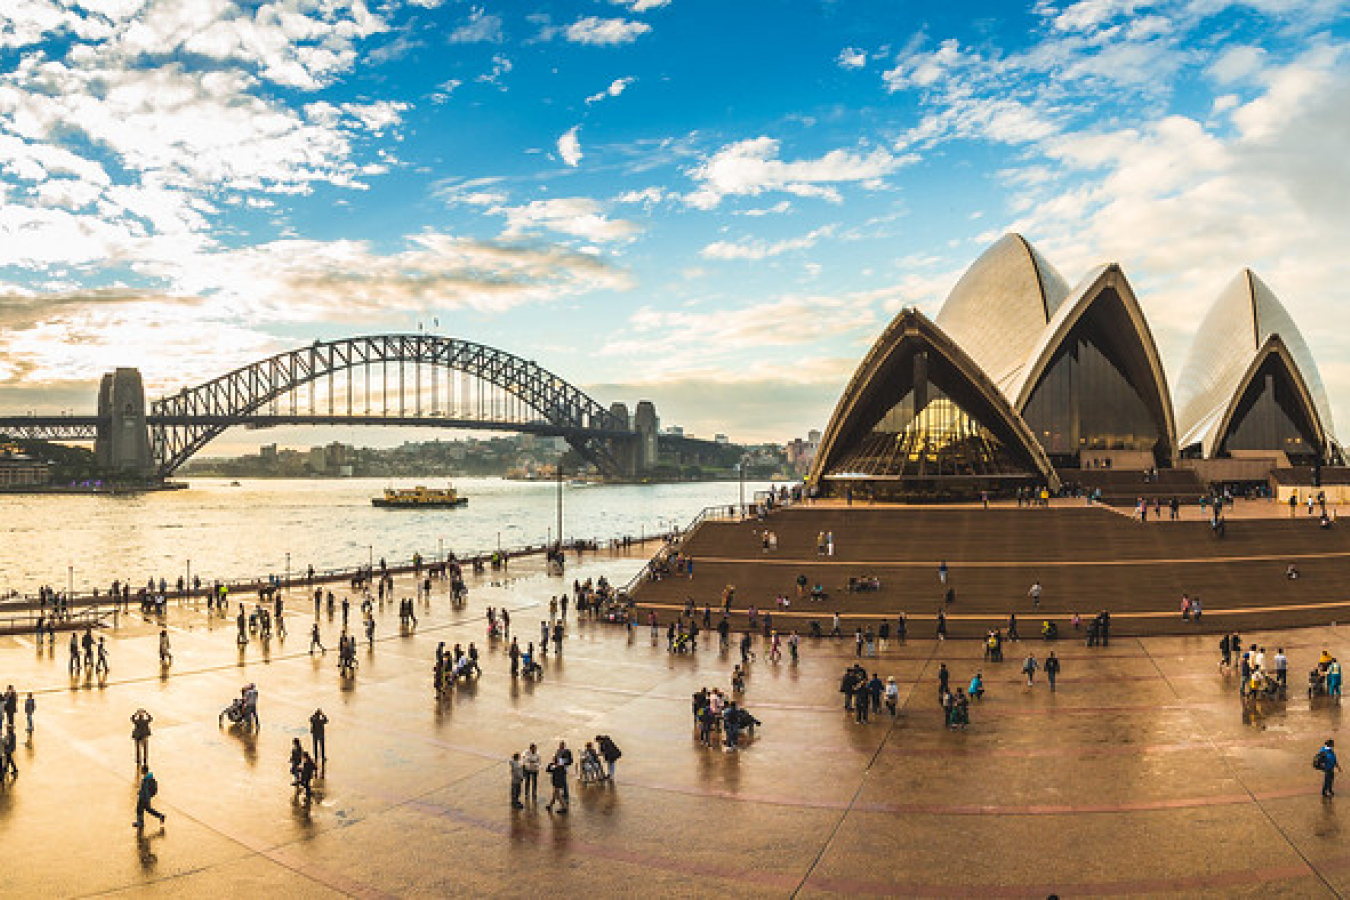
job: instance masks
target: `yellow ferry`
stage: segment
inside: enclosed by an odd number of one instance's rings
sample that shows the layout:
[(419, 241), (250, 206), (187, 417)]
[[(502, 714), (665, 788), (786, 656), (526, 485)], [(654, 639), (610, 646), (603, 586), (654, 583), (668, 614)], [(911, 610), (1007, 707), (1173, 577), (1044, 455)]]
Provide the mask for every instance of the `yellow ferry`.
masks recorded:
[(386, 488), (381, 497), (372, 498), (371, 502), (375, 507), (396, 508), (448, 508), (466, 505), (469, 499), (461, 497), (452, 486), (441, 489), (418, 486), (411, 489), (400, 489)]

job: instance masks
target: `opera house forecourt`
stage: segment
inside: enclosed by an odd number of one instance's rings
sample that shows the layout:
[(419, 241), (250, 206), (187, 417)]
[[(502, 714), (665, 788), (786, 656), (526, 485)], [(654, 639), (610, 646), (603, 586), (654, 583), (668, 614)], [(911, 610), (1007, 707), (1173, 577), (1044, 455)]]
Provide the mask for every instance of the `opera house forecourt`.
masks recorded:
[(1127, 503), (1144, 494), (1195, 498), (1211, 490), (1291, 489), (1345, 490), (1334, 468), (1344, 463), (1317, 365), (1293, 319), (1267, 284), (1246, 269), (1221, 291), (1200, 325), (1180, 376), (1170, 382), (1139, 301), (1121, 265), (1110, 263), (1093, 268), (1073, 288), (1022, 236), (1009, 233), (980, 256), (957, 283), (933, 321), (914, 309), (902, 310), (878, 338), (843, 393), (822, 438), (809, 480), (825, 496), (878, 500), (959, 498), (1036, 489), (1100, 492)]

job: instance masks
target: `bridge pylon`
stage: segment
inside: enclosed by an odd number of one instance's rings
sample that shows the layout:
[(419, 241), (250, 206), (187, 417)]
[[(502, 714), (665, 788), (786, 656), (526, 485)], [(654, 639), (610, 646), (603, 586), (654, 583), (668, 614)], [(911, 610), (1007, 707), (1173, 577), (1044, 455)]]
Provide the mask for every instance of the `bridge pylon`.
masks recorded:
[(119, 368), (102, 376), (99, 394), (95, 446), (96, 461), (104, 471), (115, 477), (146, 479), (154, 476), (156, 467), (152, 451), (147, 416), (147, 403), (141, 374), (137, 368)]

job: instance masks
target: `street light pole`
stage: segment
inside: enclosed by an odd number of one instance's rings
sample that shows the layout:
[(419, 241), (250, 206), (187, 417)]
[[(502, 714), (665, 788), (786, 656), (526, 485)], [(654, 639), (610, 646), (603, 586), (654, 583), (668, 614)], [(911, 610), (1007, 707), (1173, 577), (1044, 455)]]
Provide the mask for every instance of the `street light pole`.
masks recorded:
[(67, 602), (73, 601), (73, 564), (68, 567), (68, 583)]
[(745, 512), (745, 464), (746, 458), (743, 456), (738, 464), (739, 478), (739, 492), (741, 515), (744, 516)]
[(289, 595), (290, 577), (290, 572), (291, 554), (287, 551), (286, 556), (285, 578), (284, 585), (285, 592), (287, 596)]
[(563, 543), (563, 470), (561, 457), (560, 456), (557, 467), (557, 523), (558, 545), (561, 550)]
[(373, 573), (373, 545), (368, 545), (369, 557), (369, 562), (368, 567), (369, 571)]

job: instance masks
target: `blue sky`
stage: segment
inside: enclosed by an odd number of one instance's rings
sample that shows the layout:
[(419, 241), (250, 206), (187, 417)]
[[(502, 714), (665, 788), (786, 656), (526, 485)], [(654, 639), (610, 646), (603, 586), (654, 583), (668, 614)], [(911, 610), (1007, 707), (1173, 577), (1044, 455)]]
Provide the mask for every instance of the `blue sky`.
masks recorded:
[[(612, 0), (560, 3), (153, 0), (11, 0), (0, 16), (0, 408), (89, 408), (98, 376), (118, 364), (142, 367), (153, 392), (183, 386), (313, 338), (431, 326), (532, 357), (606, 401), (654, 398), (666, 423), (748, 439), (786, 439), (823, 425), (850, 371), (887, 320), (906, 304), (934, 313), (964, 267), (1005, 230), (1022, 231), (1073, 283), (1096, 262), (1119, 261), (1137, 289), (1174, 377), (1205, 306), (1244, 264), (1261, 273), (1303, 325), (1341, 422), (1350, 422), (1350, 351), (1344, 290), (1350, 258), (1350, 61), (1344, 3), (1315, 0), (1101, 0), (977, 3)], [(301, 430), (289, 443), (313, 443), (327, 436)]]

